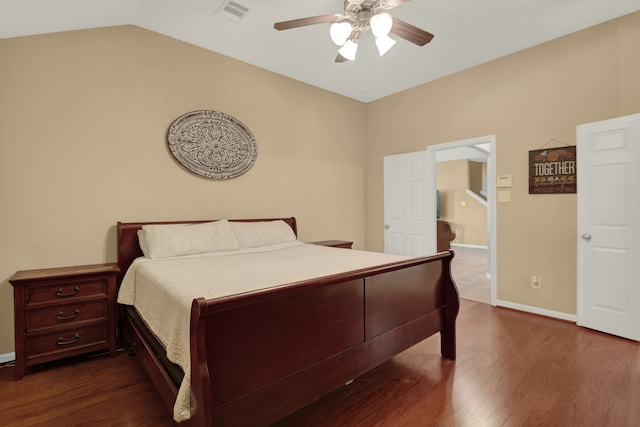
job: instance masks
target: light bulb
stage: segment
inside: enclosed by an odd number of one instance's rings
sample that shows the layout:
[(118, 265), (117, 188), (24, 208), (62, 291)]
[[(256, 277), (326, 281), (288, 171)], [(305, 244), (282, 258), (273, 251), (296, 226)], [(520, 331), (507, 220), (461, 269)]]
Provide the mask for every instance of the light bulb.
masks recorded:
[(343, 46), (348, 38), (351, 34), (352, 30), (352, 26), (349, 22), (343, 21), (344, 22), (333, 23), (330, 27), (330, 36), (332, 40), (335, 44), (339, 46)]
[(355, 42), (351, 40), (347, 40), (345, 44), (338, 50), (339, 54), (348, 60), (353, 61), (355, 60), (358, 46)]
[(375, 42), (380, 56), (382, 56), (397, 42), (387, 35), (384, 35), (386, 36), (376, 38)]
[(387, 13), (381, 13), (371, 17), (370, 22), (370, 27), (373, 33), (376, 38), (380, 38), (388, 35), (392, 27), (393, 23), (393, 18)]

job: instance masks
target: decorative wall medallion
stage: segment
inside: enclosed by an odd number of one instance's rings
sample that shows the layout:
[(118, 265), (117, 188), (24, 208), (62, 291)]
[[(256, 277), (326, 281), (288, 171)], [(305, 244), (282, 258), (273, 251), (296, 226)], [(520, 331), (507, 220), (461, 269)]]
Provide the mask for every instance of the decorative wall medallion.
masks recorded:
[(225, 113), (209, 110), (198, 110), (183, 115), (174, 121), (169, 129), (168, 136), (169, 148), (176, 159), (185, 167), (196, 174), (213, 179), (228, 179), (242, 175), (252, 167), (257, 157), (257, 146), (254, 136), (245, 125), (235, 118)]

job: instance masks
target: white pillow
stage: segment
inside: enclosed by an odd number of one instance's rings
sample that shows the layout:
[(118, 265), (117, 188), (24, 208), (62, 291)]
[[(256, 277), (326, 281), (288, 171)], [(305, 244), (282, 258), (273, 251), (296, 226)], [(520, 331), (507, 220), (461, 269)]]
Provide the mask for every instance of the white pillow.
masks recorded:
[(149, 257), (149, 253), (147, 247), (144, 231), (141, 229), (137, 231), (138, 241), (139, 239), (139, 245), (145, 257)]
[(235, 235), (241, 249), (246, 248), (250, 248), (264, 246), (294, 241), (296, 240), (296, 236), (291, 227), (285, 222), (281, 220), (273, 221), (243, 222), (237, 222), (231, 221), (229, 224)]
[(143, 225), (142, 230), (143, 238), (139, 239), (144, 255), (152, 259), (195, 254), (235, 250), (239, 249), (238, 242), (226, 219), (218, 221), (196, 224), (157, 224)]

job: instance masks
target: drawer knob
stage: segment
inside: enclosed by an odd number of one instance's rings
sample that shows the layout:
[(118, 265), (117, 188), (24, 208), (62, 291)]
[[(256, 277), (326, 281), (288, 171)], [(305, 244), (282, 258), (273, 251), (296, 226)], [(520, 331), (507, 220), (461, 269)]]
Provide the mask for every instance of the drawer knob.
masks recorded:
[(59, 337), (57, 341), (57, 345), (62, 345), (60, 346), (67, 345), (68, 345), (76, 343), (80, 338), (79, 332), (74, 335), (74, 339), (73, 339), (69, 341), (64, 341), (64, 337)]
[(80, 290), (78, 286), (76, 286), (75, 288), (74, 286), (73, 292), (69, 293), (63, 293), (63, 289), (61, 288), (57, 291), (56, 296), (61, 297), (68, 297), (75, 296)]
[(59, 320), (70, 320), (75, 318), (80, 314), (80, 310), (77, 308), (76, 308), (73, 313), (73, 314), (68, 316), (64, 316), (64, 312), (60, 312), (56, 315), (56, 319)]

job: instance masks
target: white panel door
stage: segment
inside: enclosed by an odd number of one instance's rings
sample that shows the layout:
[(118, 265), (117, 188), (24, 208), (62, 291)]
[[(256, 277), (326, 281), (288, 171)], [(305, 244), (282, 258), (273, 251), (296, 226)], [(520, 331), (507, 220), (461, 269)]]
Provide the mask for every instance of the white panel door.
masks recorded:
[(434, 170), (428, 170), (427, 151), (387, 156), (384, 159), (384, 252), (412, 256), (420, 256), (435, 253), (435, 196), (432, 189), (435, 176)]
[(578, 256), (578, 325), (635, 340), (640, 340), (640, 114), (577, 126)]

